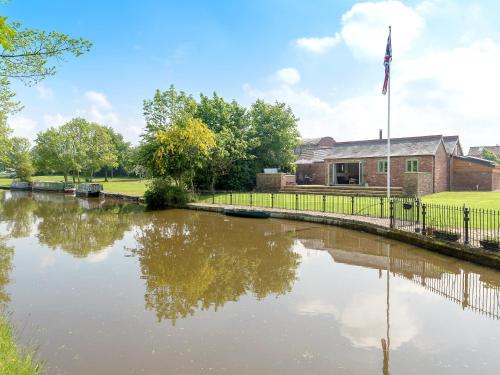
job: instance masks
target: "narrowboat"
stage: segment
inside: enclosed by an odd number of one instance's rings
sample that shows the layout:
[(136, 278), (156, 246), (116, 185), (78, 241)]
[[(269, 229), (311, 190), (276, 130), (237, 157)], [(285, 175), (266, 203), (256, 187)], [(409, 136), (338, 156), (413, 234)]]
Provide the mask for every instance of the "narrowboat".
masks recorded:
[(103, 189), (103, 185), (102, 184), (94, 183), (81, 183), (77, 185), (76, 192), (76, 196), (85, 197), (99, 197), (100, 193)]
[(251, 218), (268, 218), (272, 215), (268, 212), (264, 211), (253, 210), (237, 209), (224, 209), (224, 214), (228, 216), (233, 216)]
[(33, 184), (33, 190), (36, 191), (41, 191), (58, 192), (63, 193), (70, 192), (70, 193), (74, 192), (74, 185), (70, 183), (62, 182), (53, 182), (35, 181)]
[(21, 181), (13, 181), (11, 184), (11, 189), (14, 190), (19, 190), (32, 191), (32, 184), (31, 182)]

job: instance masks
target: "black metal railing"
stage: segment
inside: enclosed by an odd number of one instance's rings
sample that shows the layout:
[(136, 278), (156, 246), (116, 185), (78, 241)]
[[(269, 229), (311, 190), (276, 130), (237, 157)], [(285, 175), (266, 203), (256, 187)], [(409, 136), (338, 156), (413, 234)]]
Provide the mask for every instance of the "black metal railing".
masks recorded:
[(289, 210), (296, 211), (309, 211), (333, 214), (361, 216), (377, 219), (387, 219), (382, 223), (395, 229), (418, 233), (446, 241), (457, 242), (474, 247), (483, 247), (489, 250), (500, 250), (500, 211), (438, 204), (428, 204), (415, 197), (394, 197), (390, 198), (377, 196), (347, 195), (317, 194), (312, 193), (252, 192), (199, 192), (199, 202), (225, 205), (246, 206)]

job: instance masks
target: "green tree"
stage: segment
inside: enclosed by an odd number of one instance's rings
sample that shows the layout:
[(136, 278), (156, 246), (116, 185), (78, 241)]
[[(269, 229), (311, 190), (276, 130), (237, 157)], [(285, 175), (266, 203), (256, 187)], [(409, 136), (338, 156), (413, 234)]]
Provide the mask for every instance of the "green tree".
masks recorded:
[(80, 174), (86, 167), (87, 147), (88, 149), (87, 143), (89, 131), (89, 124), (84, 118), (74, 118), (60, 127), (59, 131), (60, 131), (62, 139), (64, 143), (63, 149), (64, 154), (60, 157), (64, 157), (67, 161), (69, 163), (73, 178), (73, 182), (75, 182), (75, 178), (80, 183)]
[(62, 172), (65, 182), (68, 182), (68, 177), (73, 167), (72, 161), (68, 158), (67, 140), (65, 139), (61, 130), (56, 128), (50, 128), (45, 131), (39, 132), (35, 141), (35, 146), (33, 150), (33, 154), (36, 168), (39, 171), (47, 173)]
[(85, 142), (85, 167), (89, 172), (91, 182), (96, 172), (103, 168), (115, 168), (118, 164), (117, 152), (109, 131), (106, 127), (95, 123), (89, 123), (87, 122), (84, 127), (86, 130), (86, 134), (84, 135), (83, 142)]
[(249, 158), (248, 151), (249, 143), (247, 139), (248, 126), (245, 120), (245, 109), (239, 105), (235, 100), (230, 103), (226, 102), (214, 92), (213, 98), (210, 98), (202, 94), (197, 109), (196, 116), (202, 120), (215, 135), (215, 144), (201, 173), (208, 180), (208, 184), (213, 191), (215, 186), (222, 176), (227, 175), (235, 162)]
[(24, 181), (29, 181), (31, 177), (35, 172), (31, 150), (30, 143), (28, 139), (21, 137), (14, 137), (10, 139), (11, 146), (8, 152), (8, 163), (9, 167), (15, 170), (16, 174), (18, 178)]
[(481, 157), (484, 159), (492, 161), (496, 163), (499, 163), (500, 161), (496, 154), (490, 150), (483, 148), (482, 152), (481, 153)]
[(146, 151), (152, 154), (147, 158), (152, 160), (153, 171), (155, 176), (172, 178), (178, 187), (183, 187), (185, 183), (192, 188), (196, 169), (200, 168), (206, 160), (215, 144), (214, 135), (212, 131), (199, 119), (195, 119), (191, 117), (177, 118), (174, 124), (165, 130), (158, 130), (156, 133), (156, 138), (153, 143), (149, 145)]
[(10, 137), (11, 131), (6, 122), (6, 117), (5, 113), (0, 111), (0, 169), (6, 167), (8, 163), (8, 154), (11, 144), (9, 137)]
[(270, 104), (258, 99), (251, 107), (248, 113), (248, 120), (250, 124), (250, 137), (256, 141), (257, 145), (251, 149), (251, 154), (255, 156), (254, 165), (254, 172), (262, 172), (263, 168), (268, 167), (275, 167), (282, 171), (288, 171), (292, 170), (292, 164), (295, 158), (294, 150), (298, 144), (299, 138), (299, 133), (297, 128), (298, 120), (294, 115), (290, 107), (283, 103)]
[(130, 142), (126, 142), (123, 137), (123, 135), (114, 130), (112, 127), (104, 127), (109, 134), (116, 151), (116, 163), (112, 162), (111, 164), (106, 164), (104, 169), (105, 173), (105, 181), (108, 181), (108, 169), (111, 173), (111, 177), (113, 177), (113, 171), (118, 168), (122, 170), (123, 172), (127, 172), (127, 168), (130, 162), (130, 159), (132, 155), (131, 150), (131, 146)]

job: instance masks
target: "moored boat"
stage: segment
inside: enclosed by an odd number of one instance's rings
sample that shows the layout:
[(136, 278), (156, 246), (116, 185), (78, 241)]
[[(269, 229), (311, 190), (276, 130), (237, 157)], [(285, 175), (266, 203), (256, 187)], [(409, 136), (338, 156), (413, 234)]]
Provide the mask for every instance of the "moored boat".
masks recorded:
[(87, 197), (98, 197), (103, 189), (103, 185), (102, 184), (92, 183), (81, 183), (77, 185), (76, 192), (76, 196)]
[(21, 181), (13, 181), (11, 184), (11, 189), (16, 190), (22, 190), (31, 191), (32, 189), (32, 184), (31, 182)]
[(251, 218), (268, 218), (272, 215), (269, 212), (256, 210), (251, 210), (231, 208), (232, 209), (224, 209), (224, 214), (229, 216), (233, 216)]
[(58, 192), (63, 193), (70, 192), (74, 192), (74, 185), (70, 183), (62, 182), (55, 182), (39, 181), (35, 181), (33, 184), (33, 190), (36, 191), (41, 191)]

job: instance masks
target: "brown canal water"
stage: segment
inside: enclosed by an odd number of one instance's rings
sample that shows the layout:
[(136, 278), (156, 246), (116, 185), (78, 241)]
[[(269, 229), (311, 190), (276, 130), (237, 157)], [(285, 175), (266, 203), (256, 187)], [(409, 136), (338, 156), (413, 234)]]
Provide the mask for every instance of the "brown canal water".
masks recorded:
[(61, 195), (0, 192), (0, 302), (10, 315), (23, 344), (36, 346), (48, 374), (328, 374), (498, 374), (500, 370), (500, 273), (375, 236), (328, 226), (280, 220), (253, 220), (185, 210), (146, 212), (139, 206), (108, 201), (83, 200)]

